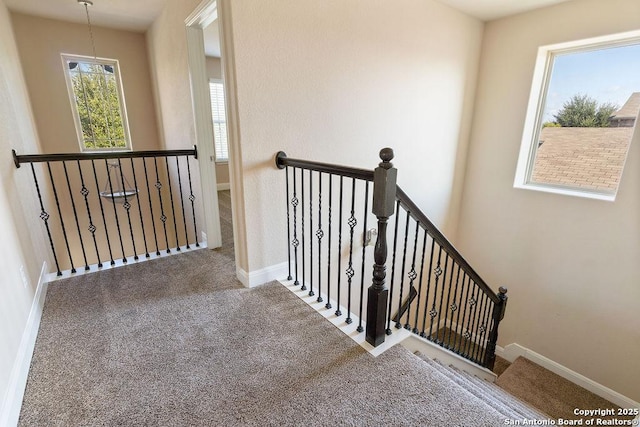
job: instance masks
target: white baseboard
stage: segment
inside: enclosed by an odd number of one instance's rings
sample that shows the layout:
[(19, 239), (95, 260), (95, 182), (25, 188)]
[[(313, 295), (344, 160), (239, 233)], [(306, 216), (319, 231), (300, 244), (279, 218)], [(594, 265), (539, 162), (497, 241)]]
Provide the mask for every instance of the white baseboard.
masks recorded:
[(250, 288), (275, 280), (285, 280), (288, 274), (288, 265), (287, 261), (282, 263), (266, 267), (262, 269), (248, 272), (239, 267), (236, 268), (236, 274), (238, 279), (245, 287)]
[(230, 183), (218, 183), (217, 186), (217, 191), (231, 190), (230, 189)]
[(640, 403), (633, 400), (572, 370), (546, 357), (516, 343), (512, 343), (503, 348), (498, 346), (496, 348), (496, 354), (512, 363), (518, 357), (523, 357), (570, 381), (575, 384), (623, 408), (640, 408)]
[(2, 409), (0, 413), (0, 426), (15, 426), (18, 422), (32, 357), (39, 328), (48, 284), (47, 278), (47, 263), (44, 261), (31, 308), (9, 379), (8, 389), (2, 404)]

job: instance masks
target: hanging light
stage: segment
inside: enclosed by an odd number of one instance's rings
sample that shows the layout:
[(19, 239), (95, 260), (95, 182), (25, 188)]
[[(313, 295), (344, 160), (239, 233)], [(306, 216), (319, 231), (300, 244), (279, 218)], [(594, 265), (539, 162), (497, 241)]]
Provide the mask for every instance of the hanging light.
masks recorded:
[[(115, 203), (124, 203), (131, 199), (136, 197), (138, 193), (138, 189), (131, 186), (121, 170), (120, 162), (108, 163), (107, 179), (104, 190), (100, 192), (100, 196)], [(91, 45), (94, 61), (98, 62), (93, 33), (91, 20), (88, 7), (93, 5), (92, 0), (77, 0), (78, 3), (84, 6), (86, 15)], [(105, 71), (113, 72), (113, 68), (109, 65), (101, 64), (100, 68), (106, 83)], [(105, 96), (101, 93), (103, 104), (106, 103)]]
[(124, 175), (121, 171), (121, 167), (119, 162), (108, 163), (109, 168), (107, 172), (108, 174), (104, 190), (100, 192), (100, 196), (115, 203), (123, 204), (127, 201), (136, 197), (138, 193), (138, 189), (131, 186)]

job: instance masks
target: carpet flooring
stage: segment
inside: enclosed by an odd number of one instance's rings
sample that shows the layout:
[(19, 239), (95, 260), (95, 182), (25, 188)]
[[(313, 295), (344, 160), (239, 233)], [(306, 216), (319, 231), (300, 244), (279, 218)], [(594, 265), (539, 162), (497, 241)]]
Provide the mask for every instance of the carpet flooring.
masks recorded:
[(203, 249), (50, 283), (20, 416), (19, 426), (100, 426), (104, 425), (169, 426), (384, 426), (503, 426), (504, 416), (480, 400), (474, 398), (399, 345), (375, 359), (276, 281), (253, 289), (243, 288), (235, 278), (235, 265), (224, 247), (220, 250)]

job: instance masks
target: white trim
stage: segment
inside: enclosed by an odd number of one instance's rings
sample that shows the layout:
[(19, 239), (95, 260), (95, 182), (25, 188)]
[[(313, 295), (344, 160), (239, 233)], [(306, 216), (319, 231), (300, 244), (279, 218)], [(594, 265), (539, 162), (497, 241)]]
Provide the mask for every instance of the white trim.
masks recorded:
[(236, 269), (236, 274), (239, 281), (247, 288), (252, 288), (274, 280), (277, 280), (287, 276), (288, 270), (288, 262), (282, 262), (284, 263), (277, 264), (263, 268), (263, 269), (247, 272), (238, 266)]
[[(199, 246), (195, 246), (195, 243), (191, 244), (188, 249), (185, 245), (180, 247), (180, 251), (175, 248), (170, 248), (171, 252), (167, 253), (166, 250), (161, 250), (159, 256), (154, 252), (149, 252), (149, 258), (144, 254), (138, 254), (138, 258), (137, 260), (132, 256), (126, 257), (127, 262), (125, 262), (121, 259), (115, 259), (113, 265), (108, 261), (102, 263), (102, 267), (98, 267), (98, 264), (90, 264), (88, 270), (82, 267), (76, 269), (76, 273), (72, 273), (71, 270), (64, 270), (59, 277), (56, 272), (48, 273), (45, 278), (48, 282), (56, 281), (57, 280), (89, 274), (110, 269), (122, 267), (128, 265), (140, 263), (152, 260), (185, 253), (201, 249), (207, 248), (207, 241), (205, 240), (199, 242)], [(206, 236), (203, 232), (203, 237), (207, 237)]]
[(26, 324), (10, 376), (7, 391), (2, 404), (2, 409), (0, 413), (0, 426), (12, 426), (17, 425), (19, 418), (32, 357), (40, 324), (48, 283), (46, 279), (47, 263), (44, 261), (41, 271), (28, 319)]
[(206, 60), (204, 54), (204, 45), (203, 28), (217, 18), (217, 6), (215, 1), (204, 0), (186, 20), (187, 49), (196, 137), (199, 154), (199, 165), (205, 225), (210, 247), (215, 248), (222, 246), (218, 202), (217, 197), (215, 167), (214, 158), (213, 129), (208, 79), (206, 71)]
[(495, 354), (511, 362), (515, 361), (518, 357), (523, 357), (541, 366), (583, 388), (623, 408), (640, 408), (640, 403), (633, 400), (578, 373), (552, 360), (516, 343), (512, 343), (503, 348), (497, 346)]
[(221, 191), (230, 190), (230, 183), (218, 183), (217, 186), (217, 191)]
[[(345, 323), (347, 310), (344, 306), (340, 306), (341, 316), (336, 316), (335, 312), (338, 306), (336, 300), (330, 299), (331, 308), (326, 308), (327, 295), (321, 292), (322, 301), (318, 302), (317, 295), (309, 296), (308, 290), (301, 290), (301, 285), (295, 285), (293, 280), (287, 281), (279, 280), (279, 282), (341, 331), (373, 356), (376, 357), (395, 345), (403, 342), (411, 333), (407, 330), (403, 328), (394, 332), (390, 335), (385, 337), (385, 341), (376, 348), (366, 341), (366, 331), (358, 332), (357, 329), (360, 323), (360, 319), (355, 313), (351, 312), (350, 316), (352, 323)], [(366, 325), (363, 319), (363, 329)], [(307, 283), (307, 289), (311, 288)], [(285, 273), (282, 277), (286, 276), (286, 269)]]

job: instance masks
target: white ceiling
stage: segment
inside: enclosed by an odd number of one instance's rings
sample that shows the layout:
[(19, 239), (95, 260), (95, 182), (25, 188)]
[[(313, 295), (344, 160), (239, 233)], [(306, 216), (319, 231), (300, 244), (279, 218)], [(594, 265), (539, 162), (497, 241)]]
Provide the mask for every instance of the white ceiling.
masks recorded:
[(515, 14), (564, 2), (569, 0), (436, 0), (441, 2), (482, 20), (487, 21)]
[[(99, 26), (136, 31), (145, 31), (159, 15), (167, 1), (181, 1), (179, 0), (93, 0), (94, 5), (88, 7), (92, 23)], [(75, 0), (3, 0), (10, 10), (22, 13), (71, 22), (86, 23), (86, 15), (85, 8)]]
[[(93, 0), (95, 5), (88, 7), (92, 23), (99, 26), (137, 31), (144, 31), (152, 24), (168, 1), (182, 1), (180, 0)], [(563, 2), (569, 0), (437, 0), (441, 2), (483, 20), (490, 20), (531, 10)], [(77, 0), (3, 0), (9, 9), (13, 11), (60, 20), (81, 23), (86, 23), (86, 16), (84, 6), (80, 5)], [(205, 43), (208, 56), (220, 56), (219, 42), (217, 24), (215, 22), (205, 30)]]

